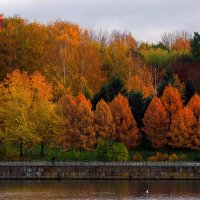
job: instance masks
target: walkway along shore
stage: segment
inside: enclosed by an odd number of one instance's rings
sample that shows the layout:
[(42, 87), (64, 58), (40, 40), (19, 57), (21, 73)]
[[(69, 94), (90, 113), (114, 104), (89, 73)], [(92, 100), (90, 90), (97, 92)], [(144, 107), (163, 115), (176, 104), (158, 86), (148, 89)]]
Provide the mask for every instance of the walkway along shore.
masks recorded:
[(117, 162), (47, 162), (43, 161), (39, 162), (29, 161), (25, 161), (21, 162), (0, 162), (0, 180), (17, 180), (24, 179), (29, 180), (36, 179), (34, 180), (51, 179), (79, 179), (83, 180), (92, 179), (103, 180), (120, 179), (132, 180), (137, 179), (151, 179), (155, 180), (168, 179), (200, 179), (200, 162), (126, 162), (121, 163)]

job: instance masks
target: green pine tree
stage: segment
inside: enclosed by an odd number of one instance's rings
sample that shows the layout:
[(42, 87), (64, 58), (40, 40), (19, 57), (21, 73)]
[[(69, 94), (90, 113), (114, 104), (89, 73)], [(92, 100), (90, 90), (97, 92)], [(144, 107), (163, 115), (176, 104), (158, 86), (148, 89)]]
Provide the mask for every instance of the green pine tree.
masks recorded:
[(188, 80), (186, 84), (185, 83), (185, 88), (183, 93), (184, 95), (184, 103), (187, 104), (191, 98), (195, 93), (196, 92), (195, 87), (192, 80)]
[(198, 32), (194, 32), (194, 36), (190, 41), (191, 52), (193, 56), (196, 60), (200, 60), (200, 34)]

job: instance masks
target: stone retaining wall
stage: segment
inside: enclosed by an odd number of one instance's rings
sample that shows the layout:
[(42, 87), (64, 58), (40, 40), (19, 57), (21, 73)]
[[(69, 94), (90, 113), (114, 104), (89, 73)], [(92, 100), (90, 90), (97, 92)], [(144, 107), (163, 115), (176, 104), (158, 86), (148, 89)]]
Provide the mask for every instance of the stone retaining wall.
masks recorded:
[(69, 163), (61, 162), (63, 163), (39, 162), (38, 163), (32, 162), (11, 162), (5, 163), (0, 163), (0, 179), (10, 179), (8, 180), (17, 179), (131, 179), (194, 179), (200, 179), (200, 163), (95, 163), (97, 162), (91, 163)]

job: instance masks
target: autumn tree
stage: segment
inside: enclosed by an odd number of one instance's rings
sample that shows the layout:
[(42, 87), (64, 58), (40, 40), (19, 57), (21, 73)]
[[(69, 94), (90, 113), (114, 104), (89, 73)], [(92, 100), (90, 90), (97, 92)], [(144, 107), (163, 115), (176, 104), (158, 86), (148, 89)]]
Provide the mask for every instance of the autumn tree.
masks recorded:
[(128, 100), (120, 94), (109, 104), (112, 113), (116, 129), (116, 135), (117, 141), (124, 143), (128, 148), (133, 148), (139, 145), (140, 143), (141, 136), (135, 120), (131, 112), (131, 110), (128, 103)]
[(170, 130), (169, 137), (170, 135), (169, 141), (169, 145), (173, 147), (174, 148), (193, 148), (194, 144), (194, 128), (196, 121), (194, 114), (190, 108), (188, 107), (181, 109), (180, 108), (172, 118), (172, 121), (170, 126)]
[(93, 92), (97, 92), (100, 88), (104, 80), (104, 76), (101, 72), (100, 66), (101, 68), (101, 63), (98, 43), (91, 40), (89, 36), (89, 34), (87, 30), (81, 30), (80, 33), (81, 40), (78, 47), (78, 58), (77, 77), (77, 82), (74, 83), (79, 86), (79, 92), (83, 92), (85, 88), (89, 87), (90, 89), (91, 87)]
[(104, 66), (103, 71), (105, 71), (108, 75), (108, 77), (115, 75), (117, 75), (125, 79), (128, 73), (129, 69), (130, 57), (130, 53), (131, 49), (136, 49), (137, 45), (137, 43), (136, 41), (130, 33), (125, 32), (121, 33), (119, 31), (115, 31), (111, 34), (106, 51), (104, 62)]
[(82, 95), (80, 95), (76, 97), (75, 102), (76, 100), (77, 112), (76, 117), (75, 117), (73, 125), (76, 127), (76, 133), (79, 137), (77, 142), (76, 145), (78, 149), (90, 150), (94, 148), (94, 144), (96, 143), (96, 136), (94, 126), (94, 114), (92, 110), (92, 106), (90, 102)]
[(35, 72), (31, 77), (31, 85), (33, 92), (33, 99), (34, 99), (31, 112), (31, 119), (34, 123), (36, 127), (36, 131), (35, 129), (37, 135), (40, 139), (41, 153), (42, 157), (44, 154), (44, 148), (48, 143), (48, 145), (52, 145), (54, 143), (58, 136), (57, 135), (57, 131), (58, 125), (60, 121), (59, 117), (56, 115), (55, 110), (55, 106), (51, 101), (53, 97), (52, 94), (53, 89), (51, 84), (47, 82), (43, 76), (38, 72)]
[(195, 132), (194, 137), (194, 143), (195, 145), (191, 148), (193, 149), (200, 150), (200, 119), (199, 121), (198, 119), (197, 124), (194, 134)]
[[(191, 34), (189, 32), (183, 31), (178, 31), (174, 32), (164, 33), (162, 36), (162, 43), (166, 46), (171, 50), (174, 47), (178, 47), (178, 46), (180, 47), (180, 43), (181, 45), (181, 50), (182, 49), (185, 47), (183, 46), (188, 47), (187, 40), (188, 42), (191, 38)], [(183, 43), (184, 40), (184, 45)], [(180, 49), (180, 48), (177, 48), (179, 49)]]
[(190, 148), (195, 149), (200, 149), (200, 131), (199, 133), (200, 127), (200, 96), (196, 94), (196, 95), (193, 96), (190, 100), (188, 104), (188, 106), (192, 111), (195, 117), (196, 121), (196, 123), (193, 128), (193, 138), (194, 142), (192, 147)]
[(161, 101), (158, 97), (154, 97), (148, 107), (144, 116), (143, 121), (144, 128), (142, 128), (147, 137), (151, 142), (153, 147), (156, 148), (160, 148), (164, 147), (167, 143), (167, 138), (168, 124), (168, 120), (167, 113), (163, 106)]
[(166, 143), (170, 143), (171, 142), (172, 134), (174, 133), (170, 132), (170, 127), (172, 123), (173, 116), (181, 110), (183, 109), (183, 105), (181, 99), (181, 95), (177, 89), (173, 87), (169, 84), (165, 89), (161, 98), (161, 100), (165, 110), (166, 110), (168, 122), (168, 131), (167, 138), (168, 142)]
[(80, 42), (80, 29), (78, 25), (74, 24), (64, 21), (58, 21), (58, 20), (48, 26), (49, 42), (49, 55), (50, 59), (48, 63), (49, 63), (49, 73), (53, 75), (52, 79), (54, 78), (56, 82), (59, 81), (65, 88), (70, 87), (72, 87), (73, 81), (77, 78), (73, 75), (75, 75), (75, 71), (77, 68), (77, 60), (78, 54), (77, 52), (78, 46)]
[(9, 73), (14, 69), (17, 67), (19, 67), (19, 59), (18, 55), (19, 45), (19, 37), (21, 26), (22, 28), (25, 24), (25, 20), (17, 16), (13, 16), (15, 17), (4, 18), (3, 24), (4, 22), (4, 28), (0, 30), (0, 67), (1, 65), (0, 72), (0, 81), (4, 81), (3, 80), (8, 72)]
[(4, 102), (1, 103), (0, 112), (4, 117), (3, 122), (4, 129), (1, 133), (4, 139), (4, 143), (16, 143), (19, 147), (19, 153), (20, 157), (23, 156), (23, 151), (25, 147), (31, 143), (39, 142), (39, 137), (35, 134), (35, 130), (36, 126), (30, 118), (31, 115), (33, 95), (31, 88), (31, 83), (29, 77), (26, 72), (21, 73), (21, 72), (17, 70), (7, 76), (7, 78), (4, 82), (4, 86), (3, 91), (4, 96), (3, 97)]
[(176, 39), (174, 43), (171, 48), (173, 50), (178, 51), (182, 51), (189, 52), (190, 50), (190, 40), (186, 38), (187, 39), (180, 37), (176, 38)]
[(94, 144), (96, 143), (96, 135), (94, 127), (94, 114), (91, 108), (92, 108), (90, 101), (85, 98), (86, 97), (80, 94), (75, 98), (73, 98), (68, 95), (62, 98), (60, 103), (61, 103), (58, 108), (58, 113), (63, 116), (64, 120), (64, 127), (63, 131), (60, 136), (60, 143), (66, 148), (73, 148), (81, 150), (90, 150), (94, 148)]
[(74, 121), (74, 117), (75, 119), (77, 113), (76, 104), (74, 98), (69, 94), (65, 94), (57, 103), (56, 109), (56, 113), (59, 115), (62, 120), (61, 124), (60, 124), (62, 128), (61, 129), (58, 139), (57, 143), (63, 145), (61, 146), (65, 149), (67, 149), (70, 147), (74, 148), (76, 141), (76, 139), (77, 141), (79, 136), (76, 133), (76, 127), (73, 126)]
[(169, 84), (165, 89), (163, 93), (163, 95), (161, 99), (162, 101), (162, 103), (167, 113), (168, 119), (169, 117), (169, 121), (171, 124), (172, 116), (181, 109), (183, 108), (183, 105), (181, 99), (181, 95), (177, 89), (173, 87)]
[(199, 120), (200, 116), (200, 96), (196, 94), (195, 94), (190, 100), (188, 104), (188, 106), (193, 112), (197, 120)]
[(18, 32), (18, 45), (17, 56), (19, 59), (18, 64), (20, 68), (20, 69), (28, 71), (30, 73), (34, 73), (35, 71), (39, 71), (43, 74), (47, 72), (48, 70), (48, 63), (50, 59), (48, 54), (49, 52), (49, 39), (47, 30), (46, 26), (39, 23), (33, 22), (29, 22), (22, 26)]
[(114, 140), (116, 139), (115, 126), (113, 119), (113, 118), (112, 114), (108, 105), (104, 100), (101, 100), (97, 103), (94, 118), (94, 124), (97, 138), (101, 137), (101, 138), (110, 140)]
[(46, 82), (44, 78), (40, 74), (36, 72), (32, 77), (28, 76), (27, 72), (21, 72), (18, 69), (9, 74), (3, 83), (4, 83), (3, 93), (4, 95), (4, 100), (1, 104), (1, 111), (4, 116), (3, 125), (4, 123), (4, 129), (2, 132), (5, 143), (15, 143), (19, 145), (20, 153), (22, 157), (24, 148), (31, 147), (37, 144), (43, 144), (41, 147), (41, 151), (43, 154), (43, 148), (46, 143), (50, 141), (50, 139), (55, 132), (53, 128), (53, 122), (56, 116), (54, 110), (53, 105), (50, 100), (52, 96), (52, 86)]

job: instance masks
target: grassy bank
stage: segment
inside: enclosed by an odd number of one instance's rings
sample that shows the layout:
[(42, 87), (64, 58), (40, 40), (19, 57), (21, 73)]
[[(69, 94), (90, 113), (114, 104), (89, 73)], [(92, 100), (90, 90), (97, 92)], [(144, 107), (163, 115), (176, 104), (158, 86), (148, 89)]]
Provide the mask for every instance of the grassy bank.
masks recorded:
[[(39, 160), (50, 161), (54, 156), (57, 161), (94, 161), (98, 160), (96, 151), (81, 151), (73, 150), (63, 151), (58, 148), (45, 147), (44, 152), (44, 156), (40, 156), (40, 147), (36, 146), (30, 150), (31, 149), (24, 151), (24, 156), (20, 158), (18, 148), (14, 145), (4, 145), (0, 147), (0, 160), (3, 161), (7, 161), (11, 160), (15, 161), (26, 160), (32, 160), (41, 161)], [(141, 161), (147, 161), (149, 157), (153, 156), (158, 152), (165, 154), (171, 155), (172, 154), (176, 154), (181, 160), (186, 161), (200, 161), (200, 151), (188, 150), (179, 150), (173, 149), (165, 150), (167, 149), (154, 150), (142, 148), (140, 148), (133, 150), (129, 151), (129, 161), (132, 161), (135, 156), (140, 157)]]

